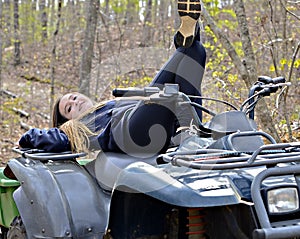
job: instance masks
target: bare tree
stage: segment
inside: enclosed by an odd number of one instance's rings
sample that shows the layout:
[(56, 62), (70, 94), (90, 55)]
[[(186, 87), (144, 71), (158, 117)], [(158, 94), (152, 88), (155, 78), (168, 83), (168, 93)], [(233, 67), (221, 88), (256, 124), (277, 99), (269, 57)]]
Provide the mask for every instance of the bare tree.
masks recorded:
[(136, 10), (137, 6), (136, 1), (134, 0), (127, 0), (126, 6), (125, 17), (124, 16), (125, 20), (126, 25), (127, 24), (131, 24), (135, 22), (139, 17), (138, 11)]
[(143, 32), (142, 46), (149, 46), (151, 44), (152, 40), (152, 36), (151, 31), (152, 27), (152, 7), (153, 3), (152, 0), (147, 0), (146, 10), (144, 19)]
[[(3, 22), (3, 17), (2, 12), (3, 14), (3, 8), (2, 1), (0, 1), (0, 96), (3, 88), (2, 75), (2, 55), (3, 39), (3, 34), (2, 36), (3, 28), (2, 26)], [(3, 105), (2, 98), (1, 96), (0, 98), (0, 103), (1, 107)], [(2, 119), (2, 110), (1, 112), (1, 121)]]
[(50, 15), (49, 20), (47, 24), (48, 24), (48, 28), (51, 29), (53, 29), (54, 28), (55, 20), (54, 20), (56, 8), (56, 0), (51, 0), (51, 4), (50, 7), (51, 5), (50, 13), (51, 11)]
[(15, 65), (19, 65), (21, 61), (20, 47), (21, 43), (20, 39), (19, 24), (19, 2), (18, 0), (14, 0), (14, 55)]
[[(295, 60), (297, 56), (299, 48), (299, 37), (297, 43), (297, 37), (296, 32), (293, 26), (293, 22), (299, 22), (300, 18), (289, 9), (297, 9), (292, 7), (291, 8), (291, 4), (297, 4), (296, 2), (284, 0), (269, 1), (268, 4), (269, 9), (268, 13), (269, 25), (272, 26), (268, 28), (265, 22), (264, 26), (264, 30), (270, 43), (270, 54), (271, 58), (274, 68), (274, 72), (276, 76), (286, 76), (286, 80), (294, 84), (298, 84), (293, 80), (292, 76)], [(290, 90), (287, 88), (285, 88), (281, 95), (283, 94), (284, 98), (278, 97), (277, 102), (277, 106), (278, 110), (284, 118), (288, 135), (289, 142), (296, 140), (293, 136), (292, 128), (291, 123), (291, 117), (293, 114), (295, 109), (291, 110), (289, 106), (294, 104), (294, 102), (291, 102), (292, 98), (288, 98)], [(290, 61), (291, 61), (291, 64), (285, 64)], [(283, 101), (278, 100), (283, 98)]]
[(75, 4), (74, 0), (70, 0), (67, 5), (68, 9), (69, 16), (70, 14), (71, 19), (74, 19), (74, 21), (71, 21), (70, 26), (71, 30), (71, 34), (70, 38), (72, 50), (72, 58), (71, 56), (72, 61), (72, 65), (75, 66), (75, 35), (76, 31), (75, 31), (77, 23), (75, 20), (77, 15)]
[[(241, 41), (244, 54), (243, 60), (238, 54), (231, 42), (228, 38), (226, 34), (218, 27), (214, 20), (207, 11), (203, 11), (203, 15), (205, 19), (207, 24), (218, 38), (227, 52), (238, 71), (242, 79), (248, 88), (257, 80), (257, 72), (256, 65), (257, 65), (254, 53), (252, 46), (252, 41), (249, 32), (247, 17), (245, 12), (245, 8), (243, 0), (234, 0), (234, 4), (233, 4), (237, 19), (238, 22)], [(273, 135), (276, 140), (280, 141), (279, 137), (266, 103), (263, 100), (258, 106), (257, 114), (260, 122), (266, 131)]]
[[(2, 12), (4, 13), (3, 16), (3, 24), (5, 24), (5, 28), (7, 29), (7, 32), (10, 32), (11, 28), (11, 16), (10, 12), (11, 12), (10, 8), (11, 4), (9, 0), (4, 0), (3, 4), (2, 2), (3, 7)], [(5, 38), (4, 48), (5, 47), (7, 47), (11, 45), (11, 37), (9, 36)]]
[(106, 16), (109, 12), (109, 0), (105, 0), (104, 14), (105, 12)]
[[(38, 0), (32, 0), (31, 3), (31, 10), (30, 14), (33, 18), (35, 16), (37, 9), (37, 3), (36, 1)], [(35, 21), (31, 21), (31, 38), (34, 43), (35, 39), (36, 25)]]
[[(168, 14), (170, 3), (170, 1), (164, 0), (166, 1), (161, 1), (159, 5), (159, 15), (158, 21), (160, 22), (157, 24), (163, 27), (159, 28), (160, 35), (162, 35), (162, 41), (165, 43), (163, 44), (170, 42), (168, 37), (166, 37), (166, 32), (168, 33), (170, 32), (165, 29), (165, 25), (167, 21)], [(177, 22), (177, 19), (176, 20)]]
[(88, 4), (87, 16), (86, 19), (86, 23), (85, 36), (83, 44), (83, 48), (82, 50), (83, 52), (81, 60), (80, 73), (80, 81), (79, 92), (80, 92), (88, 96), (90, 95), (90, 84), (91, 72), (93, 55), (96, 30), (97, 20), (97, 16), (99, 8), (100, 5), (99, 0), (93, 0), (85, 2)]
[(52, 48), (51, 67), (51, 83), (50, 100), (51, 98), (50, 107), (50, 112), (51, 112), (53, 107), (54, 101), (55, 89), (55, 65), (56, 59), (57, 37), (60, 27), (61, 16), (62, 0), (59, 0), (58, 3), (57, 13), (57, 17), (56, 28), (53, 34), (53, 44)]
[(47, 39), (47, 20), (46, 5), (46, 1), (44, 0), (40, 0), (39, 5), (40, 10), (41, 14), (40, 18), (41, 18), (42, 34), (42, 40), (45, 42)]

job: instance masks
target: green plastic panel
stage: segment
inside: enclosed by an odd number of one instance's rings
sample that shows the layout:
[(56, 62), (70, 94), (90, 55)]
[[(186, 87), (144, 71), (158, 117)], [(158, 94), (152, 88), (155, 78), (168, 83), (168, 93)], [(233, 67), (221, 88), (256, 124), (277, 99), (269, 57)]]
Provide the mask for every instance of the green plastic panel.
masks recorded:
[(3, 172), (4, 168), (0, 168), (0, 225), (8, 228), (13, 219), (19, 214), (18, 210), (13, 199), (13, 192), (18, 188), (19, 184), (19, 182), (15, 180), (10, 179), (4, 176)]

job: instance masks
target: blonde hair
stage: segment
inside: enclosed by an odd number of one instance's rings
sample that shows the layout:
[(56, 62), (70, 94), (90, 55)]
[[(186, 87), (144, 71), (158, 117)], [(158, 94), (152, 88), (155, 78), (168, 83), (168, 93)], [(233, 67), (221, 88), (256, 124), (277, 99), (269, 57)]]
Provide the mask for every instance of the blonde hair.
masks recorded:
[(83, 118), (96, 110), (104, 105), (105, 105), (106, 102), (101, 102), (85, 112), (80, 116), (78, 118), (69, 120), (61, 125), (59, 128), (66, 134), (69, 140), (72, 152), (88, 152), (88, 149), (90, 144), (89, 137), (97, 135), (97, 132), (92, 132), (87, 126), (90, 122), (84, 122)]

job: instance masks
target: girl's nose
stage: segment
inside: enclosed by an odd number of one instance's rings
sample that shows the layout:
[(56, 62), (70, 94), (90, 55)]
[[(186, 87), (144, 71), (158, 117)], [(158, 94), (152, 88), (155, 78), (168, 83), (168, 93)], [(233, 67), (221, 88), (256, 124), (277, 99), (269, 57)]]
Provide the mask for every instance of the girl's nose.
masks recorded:
[(78, 103), (77, 99), (73, 100), (70, 102), (74, 105), (77, 105)]

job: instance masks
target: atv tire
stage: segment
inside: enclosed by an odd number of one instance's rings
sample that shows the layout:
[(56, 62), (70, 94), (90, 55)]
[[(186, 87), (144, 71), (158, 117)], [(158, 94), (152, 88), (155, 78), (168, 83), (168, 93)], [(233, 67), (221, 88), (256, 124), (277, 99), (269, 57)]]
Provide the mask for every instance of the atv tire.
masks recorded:
[(27, 239), (27, 237), (25, 227), (20, 216), (17, 217), (16, 216), (11, 224), (7, 234), (7, 239)]

